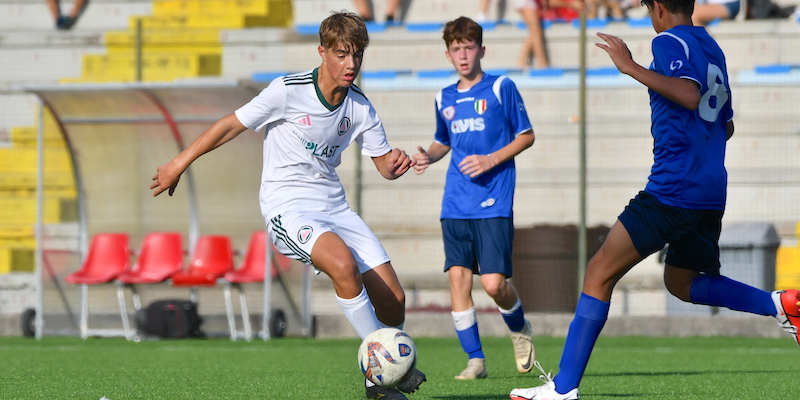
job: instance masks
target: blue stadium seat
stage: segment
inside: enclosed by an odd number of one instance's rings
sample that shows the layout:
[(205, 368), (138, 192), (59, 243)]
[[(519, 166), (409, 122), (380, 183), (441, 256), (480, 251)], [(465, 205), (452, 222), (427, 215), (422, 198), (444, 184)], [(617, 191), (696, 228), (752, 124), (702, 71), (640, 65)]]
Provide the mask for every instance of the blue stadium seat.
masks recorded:
[(627, 21), (628, 26), (632, 28), (652, 28), (652, 22), (649, 16), (648, 17), (636, 18), (629, 18)]
[(455, 73), (455, 71), (451, 69), (444, 70), (423, 70), (417, 71), (417, 77), (422, 78), (445, 78), (449, 77)]
[(251, 80), (255, 83), (268, 83), (280, 76), (284, 76), (288, 74), (288, 73), (284, 71), (280, 72), (275, 71), (271, 72), (256, 72), (251, 75)]
[(319, 30), (320, 24), (301, 24), (295, 26), (296, 32), (301, 35), (319, 35)]
[[(603, 18), (597, 18), (593, 19), (586, 19), (586, 27), (591, 29), (602, 28), (606, 27), (608, 25), (608, 21)], [(574, 19), (571, 24), (575, 28), (580, 28), (580, 19)]]
[(410, 23), (406, 25), (406, 30), (410, 32), (437, 32), (443, 29), (444, 23)]
[(529, 71), (529, 76), (534, 77), (551, 77), (562, 76), (565, 71), (563, 68), (545, 68), (543, 69), (533, 69)]
[(776, 74), (789, 73), (794, 68), (800, 67), (800, 65), (778, 64), (768, 65), (756, 66), (754, 69), (756, 74)]
[[(567, 21), (563, 20), (560, 19), (554, 20), (547, 19), (541, 21), (542, 23), (542, 28), (546, 30), (556, 23), (563, 23)], [(527, 30), (527, 25), (522, 21), (518, 21), (515, 25), (517, 29), (526, 30)]]
[(387, 24), (375, 22), (374, 21), (370, 21), (365, 23), (368, 31), (368, 33), (372, 34), (385, 32)]
[(361, 77), (365, 79), (393, 79), (401, 75), (409, 75), (412, 73), (411, 70), (377, 70), (373, 71), (362, 71), (360, 74)]
[(586, 69), (586, 76), (614, 76), (620, 74), (619, 70), (615, 67), (601, 67), (597, 68)]
[(521, 73), (523, 70), (520, 68), (495, 68), (491, 69), (487, 69), (483, 71), (486, 73), (492, 75), (506, 75), (514, 73)]
[(493, 21), (485, 21), (479, 23), (482, 28), (486, 31), (493, 30), (496, 28), (497, 23)]

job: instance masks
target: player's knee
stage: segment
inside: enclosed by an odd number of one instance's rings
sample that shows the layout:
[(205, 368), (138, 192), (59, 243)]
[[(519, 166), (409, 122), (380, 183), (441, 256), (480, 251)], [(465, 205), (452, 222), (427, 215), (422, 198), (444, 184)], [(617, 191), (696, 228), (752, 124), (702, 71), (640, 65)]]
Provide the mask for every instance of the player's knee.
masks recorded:
[(665, 286), (670, 294), (681, 300), (685, 302), (691, 302), (691, 298), (690, 294), (691, 290), (691, 285), (687, 286), (687, 285), (666, 279), (665, 280)]
[(508, 285), (503, 279), (498, 281), (494, 281), (483, 283), (483, 287), (488, 296), (495, 300), (501, 299), (505, 296), (508, 291)]
[(320, 267), (324, 272), (330, 276), (333, 281), (349, 281), (356, 282), (361, 286), (361, 275), (358, 269), (358, 267), (354, 260), (349, 260), (345, 258), (339, 258), (326, 262), (326, 265)]

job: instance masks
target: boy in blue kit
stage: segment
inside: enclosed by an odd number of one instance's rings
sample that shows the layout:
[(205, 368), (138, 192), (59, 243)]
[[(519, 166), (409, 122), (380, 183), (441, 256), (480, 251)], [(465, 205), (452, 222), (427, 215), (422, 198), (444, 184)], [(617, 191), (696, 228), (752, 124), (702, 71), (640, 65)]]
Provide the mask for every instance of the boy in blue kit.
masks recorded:
[(589, 261), (582, 293), (569, 329), (557, 376), (552, 381), (545, 372), (545, 386), (512, 390), (510, 397), (515, 400), (546, 399), (550, 400), (579, 399), (578, 387), (595, 343), (607, 319), (612, 290), (619, 279), (638, 262), (669, 244), (663, 281), (670, 293), (684, 301), (775, 317), (779, 325), (797, 340), (800, 323), (800, 291), (794, 290), (764, 291), (721, 276), (718, 243), (726, 200), (727, 174), (724, 164), (726, 142), (734, 133), (733, 115), (727, 70), (723, 52), (703, 27), (692, 26), (693, 0), (642, 0), (648, 10), (657, 35), (651, 43), (654, 59), (648, 70), (634, 62), (626, 44), (615, 36), (597, 33), (607, 44), (599, 43), (621, 72), (629, 75), (649, 88), (654, 149), (654, 161), (647, 186), (629, 204), (621, 214), (597, 254)]
[(488, 295), (494, 300), (511, 332), (517, 367), (521, 374), (530, 371), (535, 360), (531, 326), (525, 318), (516, 289), (506, 280), (512, 276), (512, 245), (514, 230), (512, 209), (516, 175), (514, 157), (534, 143), (534, 135), (522, 99), (513, 82), (504, 76), (494, 76), (483, 73), (480, 62), (486, 50), (482, 45), (482, 27), (469, 18), (461, 17), (446, 24), (443, 36), (447, 49), (445, 55), (459, 74), (459, 82), (441, 90), (435, 98), (437, 126), (433, 142), (426, 151), (418, 145), (419, 153), (414, 155), (416, 173), (421, 175), (430, 164), (440, 160), (452, 150), (442, 204), (441, 221), (446, 259), (444, 269), (448, 274), (453, 317), (458, 338), (469, 359), (467, 368), (454, 377), (460, 380), (487, 378), (487, 372), (479, 335), (472, 293), (473, 274), (480, 274), (481, 284)]

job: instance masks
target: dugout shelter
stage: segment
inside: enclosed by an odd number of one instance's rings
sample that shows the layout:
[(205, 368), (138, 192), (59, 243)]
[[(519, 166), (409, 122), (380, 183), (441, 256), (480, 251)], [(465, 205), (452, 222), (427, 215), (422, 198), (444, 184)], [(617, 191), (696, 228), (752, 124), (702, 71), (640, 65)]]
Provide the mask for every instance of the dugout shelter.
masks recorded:
[[(35, 270), (37, 285), (36, 313), (31, 322), (37, 338), (45, 334), (73, 335), (79, 332), (79, 288), (64, 282), (64, 278), (79, 269), (94, 235), (101, 233), (124, 233), (130, 237), (131, 265), (135, 265), (136, 253), (146, 235), (153, 232), (180, 232), (186, 261), (201, 235), (229, 235), (238, 256), (244, 252), (253, 233), (265, 229), (258, 202), (262, 157), (262, 134), (248, 131), (191, 166), (183, 176), (173, 197), (166, 193), (154, 198), (149, 186), (158, 166), (170, 160), (214, 122), (247, 102), (259, 92), (260, 88), (220, 82), (199, 85), (147, 85), (34, 87), (25, 89), (37, 95), (41, 102), (36, 146), (38, 159)], [(264, 285), (253, 284), (247, 289), (251, 314), (262, 314), (261, 323), (253, 324), (264, 340), (270, 337), (269, 322), (274, 309), (285, 316), (288, 335), (307, 335), (311, 333), (310, 276), (308, 266), (294, 262), (274, 279), (275, 274), (265, 274)], [(89, 293), (90, 325), (98, 328), (93, 336), (117, 336), (122, 328), (114, 284), (93, 286)], [(221, 284), (193, 291), (208, 332), (228, 335)], [(143, 304), (163, 298), (190, 298), (189, 290), (165, 283), (139, 286)], [(72, 177), (63, 178), (64, 171), (47, 167), (49, 158), (58, 153), (60, 137)], [(54, 190), (47, 189), (68, 182), (74, 180), (74, 201), (49, 201)]]

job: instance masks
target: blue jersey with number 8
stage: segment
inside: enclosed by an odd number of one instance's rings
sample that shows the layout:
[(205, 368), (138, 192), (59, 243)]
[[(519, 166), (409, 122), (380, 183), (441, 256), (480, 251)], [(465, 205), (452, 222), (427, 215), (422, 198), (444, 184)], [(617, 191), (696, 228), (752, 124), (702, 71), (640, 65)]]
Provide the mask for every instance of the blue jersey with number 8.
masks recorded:
[(691, 80), (700, 87), (701, 99), (698, 109), (689, 110), (649, 89), (651, 110), (652, 133), (654, 140), (654, 162), (645, 191), (654, 195), (664, 204), (682, 208), (724, 210), (726, 201), (727, 175), (724, 163), (727, 135), (727, 123), (732, 119), (731, 96), (724, 53), (703, 27), (680, 25), (658, 34), (652, 43), (653, 61), (649, 68), (663, 75)]

